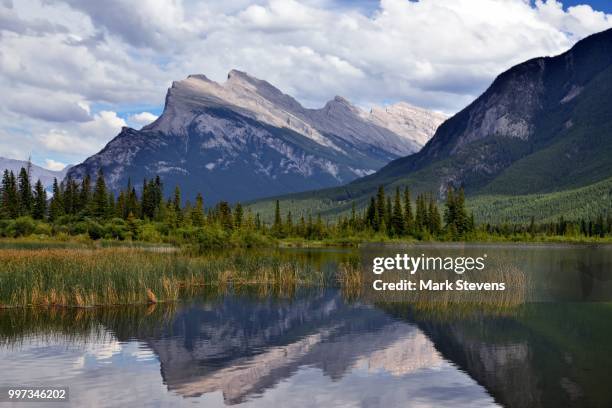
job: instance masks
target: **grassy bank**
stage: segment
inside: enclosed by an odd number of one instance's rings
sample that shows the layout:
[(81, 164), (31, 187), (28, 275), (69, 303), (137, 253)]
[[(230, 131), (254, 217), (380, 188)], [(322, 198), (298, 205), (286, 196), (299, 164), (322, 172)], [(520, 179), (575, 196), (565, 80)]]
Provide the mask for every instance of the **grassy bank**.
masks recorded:
[(84, 307), (100, 305), (117, 305), (150, 303), (178, 300), (183, 294), (203, 286), (210, 286), (220, 289), (256, 284), (277, 291), (291, 291), (297, 285), (325, 285), (330, 279), (325, 273), (295, 259), (285, 259), (273, 254), (266, 255), (241, 252), (192, 256), (177, 252), (162, 252), (140, 248), (97, 248), (93, 249), (75, 248), (46, 249), (10, 249), (0, 250), (0, 307), (25, 306), (73, 306)]

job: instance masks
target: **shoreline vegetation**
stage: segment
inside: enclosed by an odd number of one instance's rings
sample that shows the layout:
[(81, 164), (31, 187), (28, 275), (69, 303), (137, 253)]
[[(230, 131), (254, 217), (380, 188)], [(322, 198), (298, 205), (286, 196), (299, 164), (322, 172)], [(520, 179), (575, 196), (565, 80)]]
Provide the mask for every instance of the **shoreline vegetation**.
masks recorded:
[(390, 194), (381, 186), (363, 211), (358, 211), (354, 202), (350, 215), (331, 220), (323, 220), (320, 214), (292, 214), (290, 210), (283, 212), (277, 199), (272, 223), (265, 222), (261, 216), (238, 203), (234, 204), (222, 201), (207, 209), (201, 194), (196, 195), (194, 204), (182, 198), (180, 188), (176, 187), (171, 198), (164, 201), (164, 188), (160, 178), (144, 180), (139, 192), (131, 182), (118, 195), (108, 190), (101, 170), (94, 179), (87, 176), (79, 182), (70, 178), (60, 183), (55, 180), (51, 199), (47, 200), (47, 193), (39, 180), (32, 186), (28, 169), (22, 168), (17, 177), (10, 171), (4, 171), (0, 188), (0, 238), (40, 237), (63, 242), (74, 239), (81, 240), (155, 243), (186, 247), (201, 251), (216, 248), (269, 247), (279, 245), (315, 245), (319, 243), (344, 246), (366, 242), (407, 241), (441, 242), (452, 241), (479, 242), (612, 242), (612, 214), (604, 213), (591, 220), (566, 220), (561, 217), (555, 222), (537, 223), (533, 216), (529, 224), (477, 224), (473, 215), (466, 210), (464, 191), (448, 186), (444, 203), (439, 203), (433, 194), (418, 194), (414, 198), (407, 187), (397, 188)]
[(324, 271), (298, 259), (284, 258), (271, 249), (285, 247), (356, 247), (363, 243), (500, 242), (612, 243), (612, 217), (601, 215), (596, 220), (566, 221), (562, 219), (555, 223), (520, 225), (477, 225), (466, 209), (463, 190), (449, 187), (442, 212), (433, 194), (420, 194), (413, 198), (408, 188), (390, 195), (381, 186), (364, 211), (357, 211), (354, 205), (350, 216), (331, 221), (322, 219), (320, 215), (283, 213), (277, 200), (273, 222), (267, 223), (239, 203), (232, 205), (222, 201), (207, 210), (202, 195), (197, 195), (194, 205), (183, 199), (177, 186), (171, 199), (164, 200), (161, 179), (144, 180), (139, 192), (131, 183), (116, 196), (107, 189), (103, 174), (99, 172), (94, 180), (87, 176), (78, 183), (70, 178), (61, 183), (55, 181), (50, 201), (39, 180), (33, 187), (27, 169), (23, 168), (17, 176), (5, 170), (0, 188), (0, 307), (25, 306), (74, 306), (81, 307), (151, 303), (177, 300), (190, 291), (206, 286), (222, 290), (254, 285), (264, 292), (289, 293), (299, 286), (338, 286), (352, 294), (362, 278), (353, 270), (360, 260), (349, 260), (332, 272)]

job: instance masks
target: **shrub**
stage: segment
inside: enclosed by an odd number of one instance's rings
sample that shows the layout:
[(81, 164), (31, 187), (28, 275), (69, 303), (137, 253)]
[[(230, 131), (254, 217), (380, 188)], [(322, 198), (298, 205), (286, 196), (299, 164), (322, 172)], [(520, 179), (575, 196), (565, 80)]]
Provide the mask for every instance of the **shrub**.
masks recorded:
[(35, 231), (37, 224), (31, 217), (27, 216), (23, 216), (16, 219), (11, 222), (7, 227), (8, 235), (14, 237), (26, 236), (31, 235)]
[(138, 235), (140, 240), (147, 242), (156, 243), (162, 243), (162, 237), (160, 233), (153, 224), (144, 224), (139, 227)]

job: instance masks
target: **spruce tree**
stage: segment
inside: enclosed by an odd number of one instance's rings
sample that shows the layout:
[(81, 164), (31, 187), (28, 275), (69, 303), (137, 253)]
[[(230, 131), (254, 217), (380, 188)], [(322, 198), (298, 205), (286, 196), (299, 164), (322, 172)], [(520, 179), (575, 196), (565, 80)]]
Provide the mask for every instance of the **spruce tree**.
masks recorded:
[[(103, 218), (107, 217), (108, 211), (108, 195), (102, 169), (99, 169), (97, 174), (96, 179), (93, 195), (91, 199), (91, 206), (92, 210), (91, 212), (94, 217)], [(82, 193), (80, 197), (84, 196)], [(89, 207), (88, 205), (83, 208)], [(89, 196), (87, 193), (85, 196)]]
[(404, 230), (406, 234), (412, 234), (414, 227), (414, 220), (410, 192), (408, 188), (405, 188), (404, 193)]
[(64, 208), (63, 197), (61, 189), (59, 184), (56, 178), (54, 180), (52, 190), (53, 196), (51, 199), (49, 207), (49, 219), (52, 221), (56, 221), (60, 216), (64, 214)]
[(279, 200), (276, 200), (275, 205), (275, 209), (274, 222), (272, 227), (272, 231), (274, 235), (278, 237), (281, 235), (282, 231), (282, 222), (280, 210), (280, 205)]
[(236, 228), (239, 229), (242, 227), (243, 221), (243, 208), (240, 202), (239, 202), (235, 205), (234, 212), (234, 223)]
[(46, 215), (47, 205), (47, 195), (43, 185), (40, 179), (36, 182), (35, 186), (33, 200), (33, 204), (32, 215), (34, 219), (40, 220), (44, 219)]
[(385, 210), (386, 204), (384, 186), (380, 185), (377, 192), (376, 201), (376, 218), (375, 225), (378, 227), (374, 229), (378, 231), (383, 229), (383, 225), (385, 220), (386, 208)]
[(395, 236), (400, 236), (404, 234), (404, 213), (403, 215), (401, 200), (399, 186), (396, 190), (394, 199), (393, 210), (391, 218), (391, 222), (392, 232)]
[(18, 180), (19, 207), (19, 215), (31, 215), (32, 213), (33, 199), (32, 188), (29, 171), (22, 167), (19, 173)]
[[(71, 192), (73, 195), (73, 201), (74, 213), (81, 211), (85, 214), (90, 214), (90, 209), (92, 197), (91, 188), (91, 178), (89, 173), (87, 173), (82, 180), (79, 192), (77, 194), (77, 188), (76, 183), (72, 188)], [(103, 170), (99, 169), (98, 174)]]
[(196, 205), (192, 208), (190, 217), (193, 225), (197, 227), (201, 227), (204, 226), (204, 206), (202, 194), (198, 193), (196, 197)]
[(284, 232), (286, 236), (291, 236), (293, 233), (294, 228), (293, 223), (292, 215), (291, 211), (288, 211), (284, 229)]
[(430, 196), (429, 207), (428, 211), (429, 227), (430, 232), (435, 235), (439, 233), (441, 229), (441, 219), (439, 211), (437, 205), (436, 201), (433, 196)]
[(19, 199), (19, 194), (17, 188), (16, 180), (13, 172), (11, 171), (5, 170), (2, 182), (2, 214), (3, 218), (9, 218), (14, 219), (18, 217), (20, 212)]
[(227, 201), (222, 201), (218, 203), (219, 220), (221, 225), (224, 229), (228, 231), (232, 230), (234, 225), (230, 206)]
[(177, 185), (174, 190), (173, 203), (178, 225), (181, 225), (183, 222), (183, 213), (181, 207), (182, 200), (181, 197), (181, 192), (179, 186)]
[(365, 215), (365, 220), (367, 225), (371, 227), (376, 231), (379, 227), (377, 215), (376, 205), (375, 198), (371, 196), (370, 202), (367, 208)]
[(392, 207), (391, 197), (387, 195), (386, 199), (385, 210), (385, 219), (384, 217), (386, 229), (384, 231), (388, 234), (390, 234), (391, 230)]

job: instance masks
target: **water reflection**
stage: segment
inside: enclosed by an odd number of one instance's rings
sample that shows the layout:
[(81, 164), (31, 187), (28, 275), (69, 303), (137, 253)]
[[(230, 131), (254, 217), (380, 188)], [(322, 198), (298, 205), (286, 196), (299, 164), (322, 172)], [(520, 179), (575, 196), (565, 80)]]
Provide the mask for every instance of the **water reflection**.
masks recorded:
[[(88, 398), (110, 406), (146, 401), (156, 404), (253, 405), (313, 406), (325, 405), (336, 406), (406, 406), (411, 400), (428, 407), (448, 403), (470, 406), (493, 405), (493, 400), (482, 387), (441, 355), (434, 344), (416, 324), (398, 319), (371, 305), (345, 302), (338, 290), (320, 291), (298, 291), (292, 299), (259, 299), (229, 295), (206, 301), (195, 301), (170, 307), (133, 308), (125, 314), (116, 309), (81, 311), (64, 310), (53, 315), (36, 318), (33, 311), (3, 311), (0, 315), (1, 327), (21, 327), (22, 332), (4, 330), (0, 350), (3, 366), (0, 383), (70, 383), (72, 404), (77, 406)], [(129, 392), (112, 390), (129, 382)], [(153, 380), (153, 373), (162, 373), (159, 380)]]
[[(298, 289), (279, 298), (243, 287), (239, 293), (210, 291), (196, 294), (191, 301), (146, 307), (83, 309), (28, 309), (0, 310), (0, 386), (21, 384), (40, 385), (70, 385), (72, 406), (195, 406), (363, 406), (368, 407), (441, 406), (578, 407), (612, 407), (612, 392), (609, 386), (612, 370), (612, 304), (604, 302), (518, 302), (482, 307), (471, 304), (438, 304), (371, 302), (354, 297), (349, 301), (340, 290)], [(562, 252), (528, 249), (514, 265), (529, 276), (529, 285), (545, 288), (549, 300), (598, 297), (609, 294), (609, 255), (578, 248)], [(311, 257), (323, 267), (330, 267), (323, 258)], [(505, 248), (495, 255), (504, 259)]]

